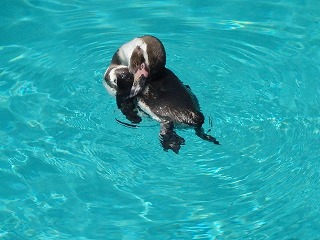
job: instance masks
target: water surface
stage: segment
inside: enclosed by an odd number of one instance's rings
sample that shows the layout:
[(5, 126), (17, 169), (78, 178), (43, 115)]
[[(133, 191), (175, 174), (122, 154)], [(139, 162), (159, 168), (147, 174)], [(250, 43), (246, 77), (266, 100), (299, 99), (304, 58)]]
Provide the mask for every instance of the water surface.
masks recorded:
[[(224, 1), (151, 1), (134, 1), (127, 3), (103, 1), (69, 1), (5, 0), (0, 10), (1, 21), (0, 52), (0, 222), (0, 239), (242, 239), (319, 239), (320, 220), (319, 190), (320, 165), (319, 161), (320, 97), (320, 3), (314, 0)], [(219, 147), (196, 137), (192, 130), (182, 129), (177, 131), (186, 141), (179, 154), (163, 151), (158, 140), (159, 125), (150, 118), (144, 118), (139, 128), (128, 128), (117, 123), (115, 118), (125, 121), (112, 97), (107, 94), (102, 84), (103, 74), (113, 54), (121, 44), (144, 34), (153, 34), (163, 41), (167, 52), (167, 67), (173, 70), (185, 84), (189, 85), (197, 96), (206, 119), (204, 127), (222, 143)]]

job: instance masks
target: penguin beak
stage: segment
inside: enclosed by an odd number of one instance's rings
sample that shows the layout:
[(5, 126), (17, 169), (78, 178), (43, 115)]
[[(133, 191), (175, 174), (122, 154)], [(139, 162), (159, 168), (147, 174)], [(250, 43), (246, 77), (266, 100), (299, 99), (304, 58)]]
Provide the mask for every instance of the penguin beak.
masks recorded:
[(146, 82), (146, 77), (145, 79), (144, 75), (140, 75), (142, 76), (138, 79), (135, 79), (132, 86), (129, 97), (130, 98), (137, 96), (138, 94), (142, 92), (145, 86)]
[(134, 74), (134, 80), (130, 93), (129, 98), (131, 98), (138, 95), (138, 94), (142, 92), (145, 86), (146, 80), (149, 74), (149, 73), (146, 69), (145, 63), (142, 63), (140, 67)]

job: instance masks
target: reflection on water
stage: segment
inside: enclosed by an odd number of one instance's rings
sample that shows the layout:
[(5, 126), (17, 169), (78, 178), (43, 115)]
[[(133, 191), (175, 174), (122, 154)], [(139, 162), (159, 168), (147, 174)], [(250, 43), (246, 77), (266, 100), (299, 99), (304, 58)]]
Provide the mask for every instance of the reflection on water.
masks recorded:
[[(320, 123), (319, 110), (319, 9), (315, 1), (232, 1), (224, 2), (210, 1), (200, 4), (196, 1), (179, 2), (137, 1), (131, 3), (72, 1), (66, 3), (57, 0), (47, 1), (26, 0), (18, 2), (8, 2), (1, 8), (0, 67), (0, 161), (0, 221), (0, 238), (7, 239), (103, 239), (107, 236), (113, 239), (242, 239), (247, 237), (254, 239), (319, 239), (319, 152), (318, 148)], [(197, 138), (191, 130), (177, 130), (187, 140), (179, 155), (162, 151), (158, 137), (159, 125), (146, 117), (138, 128), (128, 128), (117, 123), (115, 118), (126, 121), (117, 108), (114, 99), (106, 93), (102, 83), (102, 76), (115, 50), (126, 41), (145, 33), (153, 34), (162, 39), (167, 51), (167, 64), (196, 94), (206, 118), (205, 128), (221, 142), (222, 146), (216, 146)]]

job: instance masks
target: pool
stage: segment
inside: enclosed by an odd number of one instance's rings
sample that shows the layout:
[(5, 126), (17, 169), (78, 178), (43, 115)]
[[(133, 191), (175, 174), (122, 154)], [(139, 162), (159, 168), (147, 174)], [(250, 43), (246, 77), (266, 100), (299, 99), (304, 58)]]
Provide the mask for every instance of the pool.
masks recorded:
[[(215, 1), (145, 1), (131, 1), (127, 4), (110, 1), (17, 0), (4, 2), (0, 10), (1, 21), (0, 52), (0, 239), (219, 239), (320, 239), (320, 183), (320, 87), (319, 83), (320, 65), (320, 4), (317, 0)], [(115, 120), (127, 121), (117, 107), (114, 99), (106, 91), (102, 83), (103, 74), (113, 54), (121, 44), (144, 34), (154, 35), (162, 40), (167, 52), (167, 65), (197, 96), (206, 119), (204, 128), (220, 141), (221, 147), (201, 140), (189, 129), (176, 130), (187, 141), (178, 154), (163, 151), (158, 138), (159, 124), (150, 118), (144, 118), (137, 129), (121, 125)]]

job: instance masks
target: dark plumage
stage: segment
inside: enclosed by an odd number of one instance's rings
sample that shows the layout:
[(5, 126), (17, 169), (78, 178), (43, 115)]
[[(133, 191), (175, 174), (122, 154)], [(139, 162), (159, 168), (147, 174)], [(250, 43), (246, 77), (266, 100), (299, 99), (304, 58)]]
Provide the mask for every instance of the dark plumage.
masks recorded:
[[(133, 98), (128, 98), (131, 87), (133, 83), (133, 75), (128, 71), (125, 72), (128, 74), (117, 74), (117, 83), (118, 87), (116, 95), (118, 107), (129, 120), (134, 123), (138, 123), (142, 120), (138, 114), (137, 108), (145, 112), (160, 122), (161, 126), (160, 135), (160, 141), (165, 151), (166, 150), (170, 149), (177, 153), (185, 142), (186, 141), (175, 132), (174, 127), (182, 124), (194, 128), (196, 135), (205, 140), (218, 144), (220, 143), (213, 137), (205, 133), (202, 127), (204, 121), (204, 117), (200, 110), (200, 106), (196, 97), (192, 92), (189, 86), (184, 85), (174, 73), (166, 68), (154, 78), (146, 83), (144, 90), (137, 96)], [(108, 76), (106, 74), (105, 79), (106, 83), (111, 87)]]
[(117, 106), (131, 123), (138, 123), (142, 120), (137, 111), (141, 110), (160, 122), (161, 126), (160, 135), (160, 140), (164, 150), (172, 149), (177, 154), (185, 141), (183, 138), (176, 134), (174, 127), (178, 125), (185, 125), (194, 128), (196, 135), (205, 140), (218, 144), (220, 143), (213, 137), (205, 133), (202, 127), (204, 121), (204, 117), (200, 110), (200, 106), (196, 97), (192, 92), (189, 86), (184, 85), (174, 73), (165, 67), (166, 61), (166, 56), (164, 46), (158, 38), (151, 36), (142, 36), (124, 44), (116, 51), (112, 58), (110, 65), (106, 71), (104, 76), (107, 88), (111, 93), (116, 95)]

